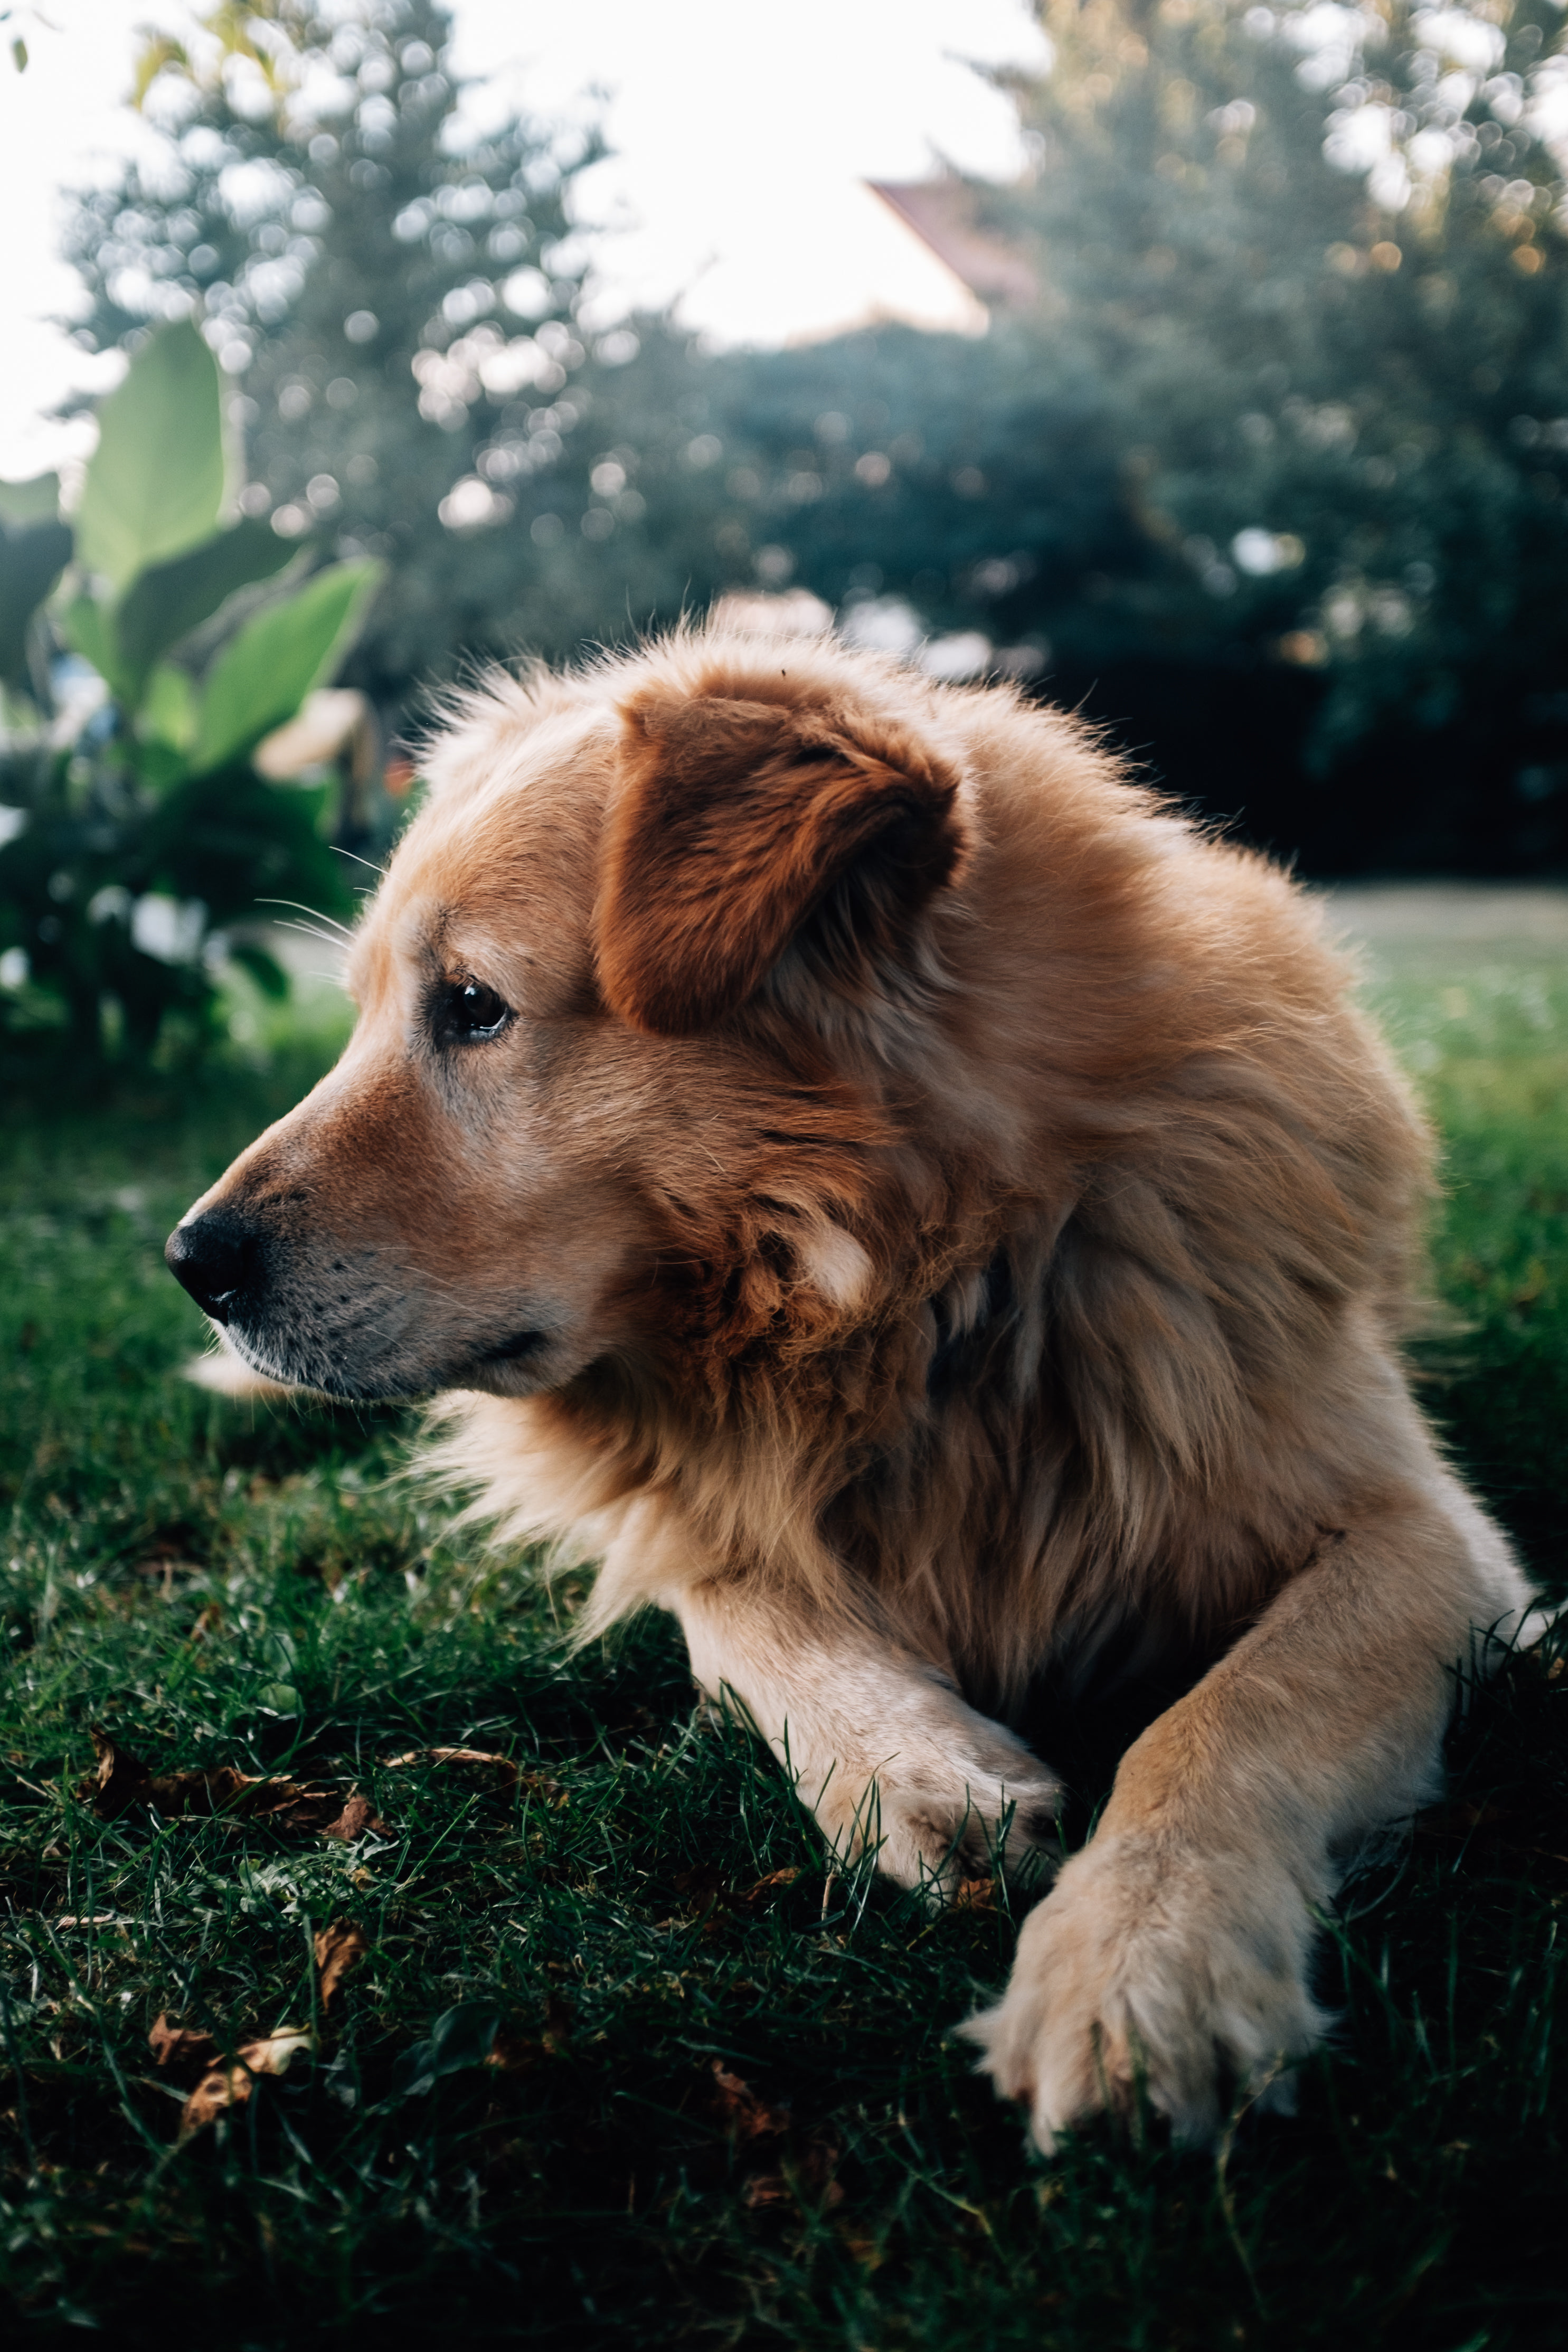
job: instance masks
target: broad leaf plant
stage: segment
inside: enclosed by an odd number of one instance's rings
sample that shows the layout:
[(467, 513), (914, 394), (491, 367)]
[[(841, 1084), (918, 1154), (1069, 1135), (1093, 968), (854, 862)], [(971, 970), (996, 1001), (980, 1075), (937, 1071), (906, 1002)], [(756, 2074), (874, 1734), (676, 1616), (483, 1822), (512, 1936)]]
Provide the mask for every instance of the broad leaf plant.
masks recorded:
[(179, 321), (153, 335), (99, 410), (100, 436), (73, 518), (61, 520), (56, 476), (0, 488), (0, 1028), (15, 1061), (67, 1055), (81, 1074), (197, 1053), (217, 1034), (222, 964), (238, 961), (269, 995), (286, 992), (286, 974), (258, 940), (234, 933), (283, 899), (331, 911), (347, 896), (324, 827), (328, 790), (267, 782), (251, 762), (255, 747), (333, 676), (351, 646), (382, 574), (374, 561), (338, 562), (310, 572), (310, 552), (235, 510), (236, 471), (216, 361), (193, 324)]

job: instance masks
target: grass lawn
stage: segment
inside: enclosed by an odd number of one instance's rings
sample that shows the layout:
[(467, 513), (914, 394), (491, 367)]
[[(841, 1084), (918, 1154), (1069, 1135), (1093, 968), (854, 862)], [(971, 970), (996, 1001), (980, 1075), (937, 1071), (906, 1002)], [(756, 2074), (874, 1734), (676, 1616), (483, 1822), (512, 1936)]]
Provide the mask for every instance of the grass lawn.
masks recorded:
[[(1449, 1802), (1353, 1881), (1323, 1940), (1321, 1991), (1342, 2016), (1333, 2051), (1305, 2068), (1299, 2122), (1239, 2121), (1215, 2159), (1092, 2128), (1050, 2163), (1031, 2157), (950, 2029), (1006, 1972), (1016, 1926), (1000, 1889), (938, 1917), (864, 1874), (839, 1880), (763, 1756), (697, 1710), (674, 1628), (654, 1621), (574, 1661), (562, 1642), (580, 1586), (543, 1594), (522, 1559), (490, 1555), (399, 1472), (411, 1423), (403, 1413), (240, 1409), (181, 1381), (200, 1322), (161, 1265), (164, 1232), (242, 1141), (300, 1088), (317, 1040), (205, 1092), (11, 1122), (0, 1150), (0, 1498), (6, 1515), (0, 1733), (0, 2265), (19, 2344), (96, 2326), (110, 2341), (268, 2347), (354, 2329), (480, 2343), (907, 2347), (1546, 2347), (1568, 2332), (1560, 1917), (1568, 1900), (1568, 1680), (1548, 1650), (1513, 1662), (1454, 1738)], [(1563, 1431), (1568, 1423), (1568, 951), (1421, 932), (1384, 940), (1371, 984), (1448, 1139), (1435, 1260), (1454, 1327), (1421, 1351), (1432, 1406), (1547, 1582), (1561, 1579)], [(286, 2027), (314, 2037), (279, 2074), (226, 2076), (216, 2062)], [(345, 1922), (364, 1949), (335, 1987), (317, 1969), (313, 1939)], [(114, 1777), (90, 1800), (93, 1725), (110, 1735)]]

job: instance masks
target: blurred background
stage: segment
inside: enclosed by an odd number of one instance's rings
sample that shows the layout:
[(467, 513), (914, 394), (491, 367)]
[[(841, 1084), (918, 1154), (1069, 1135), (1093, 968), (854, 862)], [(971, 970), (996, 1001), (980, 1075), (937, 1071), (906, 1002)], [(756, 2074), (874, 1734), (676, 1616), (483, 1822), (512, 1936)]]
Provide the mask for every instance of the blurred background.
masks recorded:
[(6, 373), (0, 405), (5, 778), (0, 778), (0, 1003), (11, 1038), (65, 1022), (99, 1058), (190, 1049), (216, 966), (243, 950), (262, 992), (282, 982), (253, 921), (265, 896), (346, 913), (353, 886), (323, 845), (374, 861), (405, 813), (419, 715), (432, 688), (492, 656), (572, 657), (741, 592), (784, 596), (800, 627), (836, 627), (952, 679), (1002, 674), (1100, 720), (1155, 781), (1317, 877), (1539, 877), (1568, 863), (1568, 407), (1564, 323), (1568, 57), (1554, 1), (1246, 6), (1217, 0), (805, 1), (782, 21), (697, 0), (655, 16), (619, 0), (538, 15), (489, 0), (268, 0), (140, 14), (108, 0), (4, 10)]

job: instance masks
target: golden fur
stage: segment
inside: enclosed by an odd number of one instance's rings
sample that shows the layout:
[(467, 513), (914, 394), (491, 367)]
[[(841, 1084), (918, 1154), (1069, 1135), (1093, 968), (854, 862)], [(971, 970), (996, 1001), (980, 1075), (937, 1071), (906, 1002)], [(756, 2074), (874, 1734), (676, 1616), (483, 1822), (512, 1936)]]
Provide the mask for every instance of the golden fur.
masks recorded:
[(1016, 1729), (1047, 1670), (1081, 1680), (1113, 1644), (1145, 1666), (1205, 1647), (1220, 1660), (1128, 1750), (1097, 1833), (1027, 1921), (1008, 1992), (973, 2029), (1001, 2090), (1027, 2101), (1040, 2143), (1141, 2075), (1182, 2134), (1212, 2130), (1226, 2075), (1283, 2104), (1285, 2069), (1322, 2031), (1306, 1980), (1312, 1918), (1348, 1846), (1422, 1801), (1451, 1699), (1450, 1669), (1478, 1634), (1515, 1633), (1530, 1598), (1502, 1539), (1446, 1467), (1399, 1368), (1431, 1160), (1426, 1131), (1307, 898), (1266, 861), (1208, 837), (1133, 785), (1081, 727), (1002, 688), (955, 690), (834, 645), (719, 629), (686, 634), (569, 677), (497, 681), (467, 700), (428, 761), (430, 791), (359, 931), (351, 972), (362, 1020), (339, 1068), (237, 1162), (171, 1240), (171, 1256), (257, 1373), (349, 1395), (449, 1393), (438, 1460), (509, 1537), (544, 1537), (601, 1561), (587, 1631), (651, 1602), (679, 1613), (700, 1684), (741, 1698), (841, 1852), (870, 1838), (897, 1876), (942, 1886), (970, 1853), (1045, 1835), (1061, 1785)]

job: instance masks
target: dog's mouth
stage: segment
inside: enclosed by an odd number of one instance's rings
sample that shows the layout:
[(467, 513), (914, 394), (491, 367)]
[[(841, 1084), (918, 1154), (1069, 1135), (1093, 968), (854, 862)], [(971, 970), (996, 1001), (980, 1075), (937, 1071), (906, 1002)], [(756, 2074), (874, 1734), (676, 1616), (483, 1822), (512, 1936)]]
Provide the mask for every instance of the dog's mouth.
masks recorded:
[(478, 1365), (509, 1365), (521, 1364), (538, 1352), (546, 1344), (546, 1333), (531, 1328), (481, 1352), (475, 1360)]

